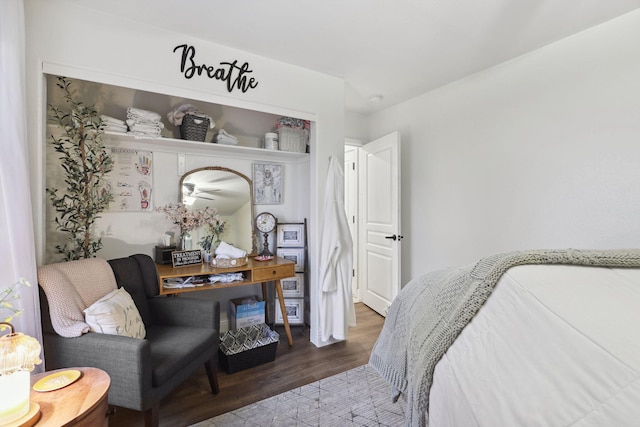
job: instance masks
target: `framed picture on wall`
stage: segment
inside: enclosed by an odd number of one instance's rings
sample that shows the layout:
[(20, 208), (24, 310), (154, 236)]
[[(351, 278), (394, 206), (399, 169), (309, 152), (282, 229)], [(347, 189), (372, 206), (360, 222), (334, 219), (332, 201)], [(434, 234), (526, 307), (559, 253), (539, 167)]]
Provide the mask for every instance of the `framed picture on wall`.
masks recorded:
[(288, 224), (284, 223), (282, 224), (278, 224), (277, 231), (277, 246), (284, 247), (299, 247), (304, 246), (304, 224)]
[(304, 297), (304, 273), (296, 273), (294, 277), (286, 278), (281, 280), (281, 286), (284, 298), (300, 298)]
[(253, 163), (253, 177), (254, 204), (282, 204), (282, 180), (283, 168), (281, 164)]
[(154, 212), (153, 173), (154, 169), (153, 152), (126, 148), (109, 146), (105, 148), (109, 153), (113, 161), (112, 172), (106, 176), (106, 187), (111, 189), (113, 200), (105, 210), (111, 212)]
[(304, 248), (277, 248), (277, 256), (285, 259), (293, 261), (295, 264), (295, 272), (304, 271)]
[[(304, 299), (293, 299), (291, 300), (285, 300), (285, 308), (289, 324), (295, 325), (296, 324), (304, 324)], [(276, 304), (276, 323), (283, 324), (283, 318), (279, 304)]]

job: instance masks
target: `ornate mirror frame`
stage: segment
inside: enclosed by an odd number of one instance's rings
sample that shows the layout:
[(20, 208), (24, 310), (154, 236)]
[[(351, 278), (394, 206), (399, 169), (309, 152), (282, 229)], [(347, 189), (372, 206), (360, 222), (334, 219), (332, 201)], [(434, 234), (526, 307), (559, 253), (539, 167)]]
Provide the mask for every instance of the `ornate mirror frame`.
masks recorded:
[[(247, 248), (241, 247), (253, 256), (257, 255), (257, 239), (254, 224), (255, 212), (253, 188), (252, 180), (245, 175), (237, 171), (225, 167), (215, 166), (208, 166), (191, 170), (182, 175), (179, 182), (179, 203), (184, 203), (186, 197), (192, 197), (194, 191), (198, 189), (193, 183), (193, 175), (197, 173), (202, 176), (206, 176), (206, 171), (214, 171), (225, 172), (233, 174), (247, 182), (248, 188), (248, 197), (250, 205), (250, 211), (246, 226), (250, 228), (251, 248)], [(202, 191), (206, 196), (215, 196), (215, 192), (219, 190), (213, 190), (214, 192)], [(214, 202), (207, 205), (217, 209)], [(201, 197), (201, 199), (207, 199), (207, 197)]]

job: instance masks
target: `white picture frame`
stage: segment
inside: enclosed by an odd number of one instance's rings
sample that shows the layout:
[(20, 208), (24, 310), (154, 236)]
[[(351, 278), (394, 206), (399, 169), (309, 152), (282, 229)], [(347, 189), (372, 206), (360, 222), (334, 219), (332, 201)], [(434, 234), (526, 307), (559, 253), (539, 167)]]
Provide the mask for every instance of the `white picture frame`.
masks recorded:
[(294, 277), (285, 278), (280, 280), (282, 290), (284, 298), (303, 298), (305, 293), (304, 286), (304, 273), (296, 273)]
[(285, 259), (293, 261), (295, 264), (295, 271), (300, 272), (304, 271), (305, 259), (304, 248), (277, 248), (277, 256)]
[[(291, 325), (297, 325), (304, 324), (304, 299), (285, 299), (284, 301), (287, 314), (288, 323)], [(276, 303), (276, 324), (283, 324), (284, 322), (279, 303)]]
[(303, 247), (305, 244), (304, 228), (304, 224), (291, 224), (284, 223), (278, 224), (277, 231), (277, 246), (282, 247)]
[(283, 167), (281, 164), (261, 163), (253, 163), (253, 182), (254, 204), (268, 204), (270, 205), (283, 203), (282, 191), (283, 181)]

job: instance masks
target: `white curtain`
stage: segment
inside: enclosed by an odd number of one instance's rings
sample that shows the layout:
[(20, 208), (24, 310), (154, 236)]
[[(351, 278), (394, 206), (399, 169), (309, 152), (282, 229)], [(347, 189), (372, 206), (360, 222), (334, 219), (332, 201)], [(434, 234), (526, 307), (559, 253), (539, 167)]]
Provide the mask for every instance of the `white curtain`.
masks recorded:
[(21, 287), (20, 299), (11, 305), (24, 309), (23, 313), (12, 321), (16, 331), (32, 336), (42, 342), (40, 318), (32, 211), (28, 154), (26, 120), (27, 112), (25, 96), (25, 25), (23, 0), (0, 0), (0, 200), (0, 290), (12, 286), (22, 278), (31, 283), (31, 287)]

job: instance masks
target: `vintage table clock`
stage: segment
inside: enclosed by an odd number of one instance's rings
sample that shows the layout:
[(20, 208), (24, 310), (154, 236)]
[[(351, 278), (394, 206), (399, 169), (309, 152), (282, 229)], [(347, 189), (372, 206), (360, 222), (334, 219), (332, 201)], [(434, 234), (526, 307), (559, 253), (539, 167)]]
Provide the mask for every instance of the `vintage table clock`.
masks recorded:
[(272, 214), (268, 212), (261, 212), (256, 218), (256, 227), (263, 235), (263, 251), (258, 255), (263, 256), (273, 256), (273, 253), (269, 250), (268, 237), (269, 233), (275, 229), (277, 221), (276, 217)]

